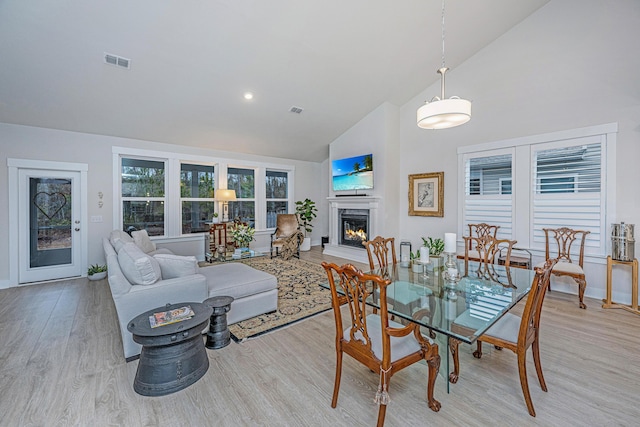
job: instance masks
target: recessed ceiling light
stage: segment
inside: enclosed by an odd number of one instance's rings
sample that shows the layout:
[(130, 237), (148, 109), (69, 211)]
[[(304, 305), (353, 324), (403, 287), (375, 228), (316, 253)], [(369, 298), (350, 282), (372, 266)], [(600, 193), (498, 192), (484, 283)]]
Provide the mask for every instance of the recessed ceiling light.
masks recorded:
[(249, 100), (253, 99), (253, 93), (249, 92), (245, 92), (244, 95), (244, 99)]

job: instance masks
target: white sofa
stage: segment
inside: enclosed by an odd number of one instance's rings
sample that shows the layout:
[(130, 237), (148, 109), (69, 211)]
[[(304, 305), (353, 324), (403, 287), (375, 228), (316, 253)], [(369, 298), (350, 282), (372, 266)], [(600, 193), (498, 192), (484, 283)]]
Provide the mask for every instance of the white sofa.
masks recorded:
[(227, 317), (229, 325), (262, 314), (275, 311), (277, 307), (277, 280), (275, 276), (252, 268), (242, 263), (232, 262), (199, 268), (195, 257), (176, 256), (166, 248), (156, 248), (148, 238), (135, 240), (125, 232), (114, 230), (108, 238), (102, 238), (108, 269), (108, 281), (117, 312), (125, 358), (132, 361), (140, 352), (141, 346), (133, 341), (132, 335), (127, 329), (128, 322), (141, 313), (170, 303), (189, 302), (201, 302), (210, 297), (225, 295), (235, 297)]

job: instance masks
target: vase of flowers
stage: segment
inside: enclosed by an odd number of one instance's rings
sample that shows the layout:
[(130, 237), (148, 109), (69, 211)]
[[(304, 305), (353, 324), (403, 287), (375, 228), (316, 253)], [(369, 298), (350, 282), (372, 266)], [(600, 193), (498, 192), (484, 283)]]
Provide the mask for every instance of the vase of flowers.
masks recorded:
[(230, 232), (233, 240), (238, 247), (243, 248), (249, 248), (250, 242), (254, 240), (255, 229), (245, 224), (237, 223), (230, 227)]

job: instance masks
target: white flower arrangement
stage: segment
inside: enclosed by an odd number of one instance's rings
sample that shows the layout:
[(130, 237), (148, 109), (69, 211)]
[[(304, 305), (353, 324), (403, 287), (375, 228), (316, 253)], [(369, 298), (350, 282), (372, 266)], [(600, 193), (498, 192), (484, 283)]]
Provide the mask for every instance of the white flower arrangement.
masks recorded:
[(234, 225), (230, 228), (231, 235), (234, 241), (238, 246), (243, 247), (249, 247), (250, 242), (254, 240), (255, 229), (247, 225), (238, 223)]

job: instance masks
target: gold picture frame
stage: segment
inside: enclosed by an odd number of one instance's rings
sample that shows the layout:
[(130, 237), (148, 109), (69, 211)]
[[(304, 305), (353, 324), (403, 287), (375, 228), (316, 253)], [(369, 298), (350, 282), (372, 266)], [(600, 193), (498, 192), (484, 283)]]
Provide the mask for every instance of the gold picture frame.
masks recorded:
[(444, 172), (435, 172), (433, 173), (413, 174), (409, 176), (409, 189), (408, 193), (409, 201), (409, 216), (423, 216), (444, 217)]

